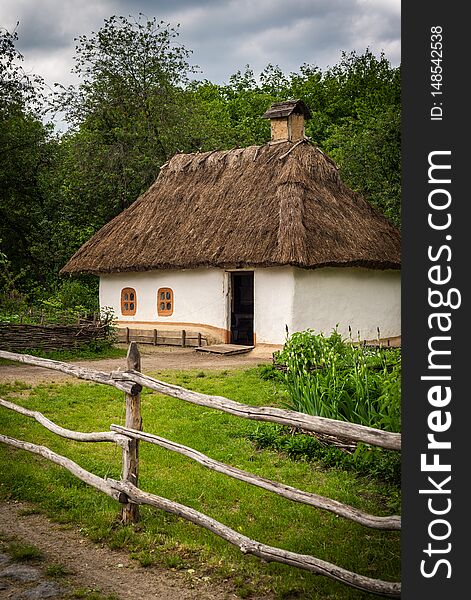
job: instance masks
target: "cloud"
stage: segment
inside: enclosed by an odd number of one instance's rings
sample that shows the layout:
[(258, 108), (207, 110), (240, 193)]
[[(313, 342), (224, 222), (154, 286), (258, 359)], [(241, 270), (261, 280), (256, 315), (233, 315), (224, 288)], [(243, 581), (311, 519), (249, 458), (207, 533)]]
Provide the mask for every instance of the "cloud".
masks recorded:
[(181, 37), (186, 46), (194, 50), (194, 61), (202, 68), (204, 77), (214, 81), (227, 81), (231, 74), (249, 64), (259, 73), (268, 63), (279, 65), (285, 71), (297, 70), (303, 63), (315, 64), (323, 68), (337, 63), (343, 51), (355, 50), (362, 52), (368, 47), (377, 54), (384, 50), (394, 65), (400, 63), (400, 0), (290, 0), (259, 0), (255, 3), (249, 0), (226, 0), (218, 3), (192, 2), (176, 2), (175, 7), (168, 15), (172, 21), (181, 23)]
[(59, 82), (66, 85), (77, 80), (71, 72), (75, 47), (74, 37), (100, 30), (104, 19), (114, 15), (135, 16), (139, 13), (175, 24), (181, 23), (179, 41), (188, 49), (193, 50), (192, 61), (201, 68), (200, 77), (216, 82), (228, 82), (229, 76), (249, 64), (257, 74), (269, 63), (279, 65), (284, 72), (296, 71), (303, 63), (314, 64), (322, 68), (336, 64), (344, 51), (355, 50), (362, 53), (368, 46), (377, 56), (382, 50), (393, 65), (400, 63), (400, 0), (274, 0), (153, 0), (80, 0), (41, 0), (2, 0), (0, 7), (0, 24), (12, 30), (18, 20), (19, 50), (24, 54), (26, 68), (44, 77), (48, 83)]

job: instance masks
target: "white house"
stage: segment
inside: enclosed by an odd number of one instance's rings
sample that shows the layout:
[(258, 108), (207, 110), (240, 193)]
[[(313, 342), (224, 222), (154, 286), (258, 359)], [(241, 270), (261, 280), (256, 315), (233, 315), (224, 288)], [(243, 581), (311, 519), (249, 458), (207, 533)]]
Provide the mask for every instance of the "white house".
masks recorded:
[(329, 334), (338, 323), (340, 333), (346, 336), (349, 328), (363, 339), (375, 339), (379, 328), (381, 337), (400, 336), (400, 235), (398, 230), (364, 200), (343, 184), (333, 161), (304, 137), (304, 118), (310, 114), (301, 100), (274, 104), (263, 116), (271, 119), (272, 140), (264, 145), (232, 150), (176, 155), (162, 167), (157, 180), (145, 193), (86, 242), (62, 269), (62, 273), (92, 272), (100, 277), (100, 305), (113, 308), (120, 327), (186, 330), (200, 332), (213, 342), (248, 344), (283, 344), (287, 333), (309, 328)]

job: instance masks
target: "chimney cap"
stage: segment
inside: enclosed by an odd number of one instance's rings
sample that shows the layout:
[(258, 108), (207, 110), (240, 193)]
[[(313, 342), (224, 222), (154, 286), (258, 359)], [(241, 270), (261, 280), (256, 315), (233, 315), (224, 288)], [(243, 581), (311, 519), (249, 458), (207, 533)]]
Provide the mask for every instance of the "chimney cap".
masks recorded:
[(295, 99), (272, 103), (271, 107), (261, 116), (268, 119), (286, 117), (294, 113), (297, 114), (302, 114), (307, 119), (311, 118), (311, 114), (305, 103), (299, 99)]

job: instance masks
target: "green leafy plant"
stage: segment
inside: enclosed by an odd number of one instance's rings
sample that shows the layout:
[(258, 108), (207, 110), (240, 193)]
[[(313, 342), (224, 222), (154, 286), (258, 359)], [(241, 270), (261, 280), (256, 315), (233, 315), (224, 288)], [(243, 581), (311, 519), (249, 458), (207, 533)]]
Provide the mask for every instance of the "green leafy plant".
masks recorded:
[(287, 340), (282, 351), (274, 354), (275, 364), (284, 371), (284, 380), (289, 393), (289, 399), (286, 404), (287, 408), (309, 414), (352, 422), (393, 431), (400, 431), (400, 409), (401, 355), (400, 350), (366, 346), (359, 340), (354, 344), (352, 339), (344, 341), (336, 329), (327, 337), (309, 330), (292, 334)]
[(399, 453), (369, 446), (365, 444), (358, 444), (353, 452), (348, 452), (340, 448), (322, 442), (312, 435), (291, 431), (288, 427), (274, 424), (259, 424), (256, 428), (248, 432), (246, 437), (259, 449), (270, 449), (285, 454), (293, 460), (308, 461), (315, 461), (321, 464), (326, 469), (335, 468), (354, 472), (359, 475), (367, 476), (399, 488), (401, 484), (401, 457)]

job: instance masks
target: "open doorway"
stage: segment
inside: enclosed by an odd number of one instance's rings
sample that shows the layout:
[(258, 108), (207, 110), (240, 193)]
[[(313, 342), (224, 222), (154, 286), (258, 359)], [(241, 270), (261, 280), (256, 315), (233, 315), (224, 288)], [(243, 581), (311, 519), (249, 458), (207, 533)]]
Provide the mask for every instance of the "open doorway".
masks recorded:
[(253, 345), (254, 341), (254, 334), (253, 330), (254, 320), (254, 273), (251, 271), (231, 272), (231, 343), (241, 345)]

